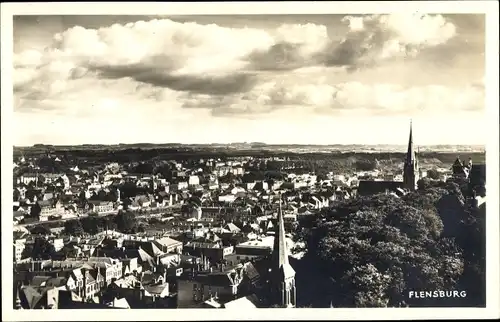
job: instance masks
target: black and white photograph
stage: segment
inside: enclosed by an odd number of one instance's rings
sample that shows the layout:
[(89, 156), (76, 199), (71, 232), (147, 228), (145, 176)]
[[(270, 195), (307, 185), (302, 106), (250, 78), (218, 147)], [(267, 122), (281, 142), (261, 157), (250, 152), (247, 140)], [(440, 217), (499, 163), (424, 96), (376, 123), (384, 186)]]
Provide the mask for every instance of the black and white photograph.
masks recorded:
[[(8, 103), (2, 99), (2, 259), (3, 307), (10, 310), (10, 317), (21, 314), (37, 319), (38, 311), (49, 317), (47, 310), (64, 318), (84, 318), (88, 309), (106, 313), (109, 308), (117, 318), (137, 309), (153, 309), (161, 320), (180, 308), (183, 313), (194, 309), (227, 309), (235, 319), (250, 319), (254, 311), (244, 309), (273, 309), (266, 314), (279, 316), (284, 309), (323, 309), (324, 318), (335, 319), (335, 309), (493, 309), (498, 318), (498, 106), (487, 99), (486, 89), (498, 88), (498, 65), (490, 65), (486, 57), (489, 42), (495, 42), (493, 57), (498, 64), (498, 3), (496, 5), (496, 39), (488, 31), (489, 12), (427, 12), (422, 10), (381, 13), (319, 10), (315, 13), (280, 14), (279, 8), (261, 15), (233, 2), (230, 13), (164, 10), (123, 14), (82, 6), (91, 12), (80, 11), (76, 2), (71, 11), (58, 11), (56, 4), (45, 4), (47, 12), (19, 14), (11, 10), (11, 45), (2, 38), (2, 96), (10, 90)], [(199, 318), (218, 316), (213, 310), (203, 310)], [(155, 318), (140, 310), (142, 318)]]

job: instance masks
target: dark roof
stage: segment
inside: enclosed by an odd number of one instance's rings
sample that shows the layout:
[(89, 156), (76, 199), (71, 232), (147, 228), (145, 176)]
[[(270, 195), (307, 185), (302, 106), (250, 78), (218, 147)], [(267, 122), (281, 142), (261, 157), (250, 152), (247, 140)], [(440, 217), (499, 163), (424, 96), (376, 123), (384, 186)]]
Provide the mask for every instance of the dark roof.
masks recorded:
[(398, 188), (404, 188), (404, 182), (394, 181), (360, 181), (358, 188), (358, 194), (363, 196), (372, 195), (380, 193), (385, 193), (387, 190), (396, 192)]
[(37, 201), (37, 202), (40, 207), (48, 207), (52, 206), (52, 201), (50, 200), (41, 200)]
[(486, 180), (486, 165), (484, 164), (473, 164), (469, 175), (470, 183), (476, 185), (485, 184)]
[(91, 204), (99, 206), (102, 205), (107, 205), (113, 202), (108, 201), (96, 200), (89, 200), (88, 203)]
[(260, 275), (254, 265), (250, 262), (245, 265), (244, 273), (252, 283), (256, 282), (260, 279)]
[(26, 213), (25, 213), (21, 211), (14, 211), (13, 213), (13, 217), (17, 217), (26, 216)]
[(200, 275), (196, 277), (197, 280), (202, 283), (206, 285), (217, 286), (229, 286), (233, 285), (229, 277), (229, 273), (224, 273), (216, 272), (218, 273), (213, 273), (205, 275)]
[(43, 293), (40, 293), (36, 288), (29, 286), (23, 286), (20, 291), (20, 299), (22, 304), (25, 304), (22, 306), (30, 309), (34, 309), (43, 297)]
[(58, 287), (66, 285), (67, 279), (64, 277), (54, 277), (56, 278), (52, 278), (46, 281), (46, 286), (49, 287), (49, 286), (54, 287)]
[(52, 278), (49, 276), (34, 276), (31, 281), (31, 286), (36, 287), (42, 286), (43, 283), (48, 281), (48, 280)]

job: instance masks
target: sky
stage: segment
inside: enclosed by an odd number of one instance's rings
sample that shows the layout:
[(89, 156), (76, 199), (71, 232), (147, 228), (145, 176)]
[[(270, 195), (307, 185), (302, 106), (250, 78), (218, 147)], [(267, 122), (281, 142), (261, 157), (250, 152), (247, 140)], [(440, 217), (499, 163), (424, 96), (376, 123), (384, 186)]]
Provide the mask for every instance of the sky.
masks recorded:
[(14, 145), (51, 144), (191, 143), (265, 142), (271, 144), (403, 144), (407, 142), (410, 119), (412, 119), (415, 144), (423, 145), (444, 144), (485, 144), (485, 22), (484, 15), (467, 14), (447, 15), (407, 14), (383, 15), (338, 15), (121, 16), (14, 16), (14, 122), (17, 127)]

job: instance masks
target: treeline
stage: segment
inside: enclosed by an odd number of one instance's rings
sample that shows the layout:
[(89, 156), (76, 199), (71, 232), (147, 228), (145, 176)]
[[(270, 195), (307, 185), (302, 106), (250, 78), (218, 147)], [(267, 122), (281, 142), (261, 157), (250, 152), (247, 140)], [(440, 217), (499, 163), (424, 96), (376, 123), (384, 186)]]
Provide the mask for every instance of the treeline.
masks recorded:
[(116, 215), (112, 215), (103, 217), (97, 216), (89, 216), (64, 222), (64, 234), (74, 236), (81, 236), (85, 234), (93, 235), (106, 230), (116, 230), (123, 233), (132, 234), (139, 232), (144, 232), (147, 225), (145, 222), (138, 221), (134, 213), (126, 211), (121, 211)]
[[(320, 273), (311, 275), (308, 284), (325, 285), (325, 290), (317, 290), (302, 296), (303, 305), (319, 307), (331, 304), (335, 307), (374, 307), (485, 306), (485, 236), (484, 209), (469, 209), (465, 201), (464, 194), (468, 189), (466, 184), (438, 183), (423, 190), (409, 194), (402, 198), (397, 198), (390, 195), (378, 195), (341, 202), (332, 208), (324, 211), (317, 217), (306, 219), (299, 225), (297, 238), (305, 244), (304, 267), (320, 267)], [(408, 297), (409, 292), (422, 290), (463, 290), (467, 292), (466, 298), (435, 298), (417, 299)]]

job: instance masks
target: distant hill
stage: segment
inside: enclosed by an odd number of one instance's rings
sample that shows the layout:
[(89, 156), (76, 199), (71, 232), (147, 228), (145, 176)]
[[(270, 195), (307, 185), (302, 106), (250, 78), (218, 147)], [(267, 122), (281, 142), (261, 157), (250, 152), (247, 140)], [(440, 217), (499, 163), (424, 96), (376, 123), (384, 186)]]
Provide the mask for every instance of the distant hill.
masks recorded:
[[(260, 142), (255, 142), (247, 143), (242, 143), (220, 144), (217, 143), (207, 144), (192, 144), (170, 143), (163, 144), (145, 143), (108, 145), (98, 144), (68, 145), (47, 145), (39, 144), (29, 147), (14, 147), (14, 151), (31, 151), (44, 150), (48, 151), (61, 150), (65, 150), (69, 151), (76, 150), (111, 150), (134, 149), (157, 149), (170, 148), (209, 149), (218, 148), (236, 150), (251, 150), (256, 149), (261, 150), (279, 152), (306, 153), (351, 152), (361, 153), (380, 152), (404, 152), (407, 145), (372, 145), (350, 144), (320, 145), (309, 145), (291, 144), (273, 145)], [(418, 147), (419, 152), (485, 152), (485, 145), (427, 145)]]

